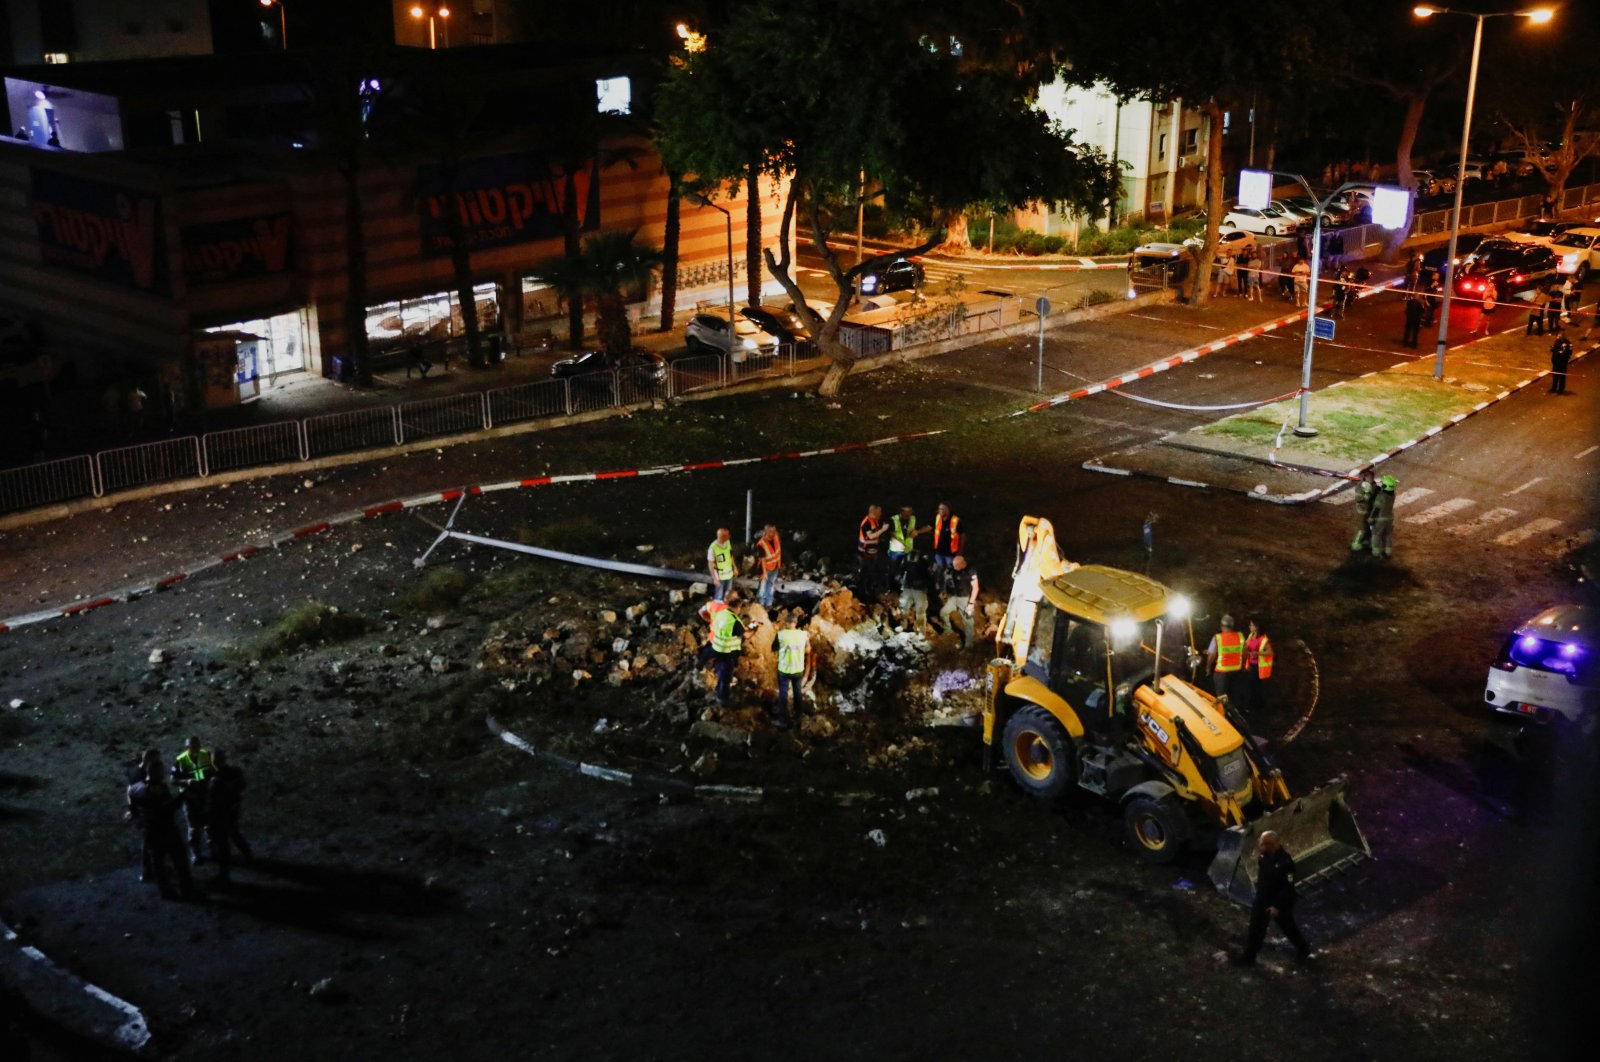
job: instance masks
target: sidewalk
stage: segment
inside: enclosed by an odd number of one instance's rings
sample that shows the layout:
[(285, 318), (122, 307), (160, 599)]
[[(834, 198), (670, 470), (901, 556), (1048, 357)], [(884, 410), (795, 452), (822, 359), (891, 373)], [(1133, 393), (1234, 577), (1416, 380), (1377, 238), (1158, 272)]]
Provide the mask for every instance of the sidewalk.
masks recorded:
[[(1448, 349), (1443, 381), (1433, 379), (1434, 358), (1419, 356), (1354, 380), (1337, 382), (1311, 395), (1306, 423), (1318, 433), (1311, 437), (1297, 436), (1299, 397), (1265, 406), (1087, 462), (1084, 467), (1104, 473), (1154, 478), (1185, 486), (1231, 490), (1280, 504), (1302, 504), (1341, 489), (1365, 467), (1376, 465), (1548, 376), (1550, 336), (1525, 338), (1519, 312), (1513, 328)], [(1577, 328), (1568, 328), (1576, 361), (1600, 348)]]

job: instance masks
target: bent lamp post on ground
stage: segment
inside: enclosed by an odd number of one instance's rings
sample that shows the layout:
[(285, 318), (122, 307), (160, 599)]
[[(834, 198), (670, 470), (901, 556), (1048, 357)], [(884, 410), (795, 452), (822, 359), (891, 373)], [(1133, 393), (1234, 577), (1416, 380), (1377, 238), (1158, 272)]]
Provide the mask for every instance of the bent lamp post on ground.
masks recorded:
[[(1259, 209), (1271, 202), (1274, 176), (1295, 180), (1316, 204), (1311, 245), (1312, 249), (1308, 287), (1308, 302), (1303, 349), (1301, 385), (1299, 399), (1298, 421), (1294, 431), (1297, 436), (1312, 437), (1318, 433), (1308, 425), (1309, 399), (1311, 388), (1322, 242), (1322, 224), (1324, 213), (1335, 198), (1348, 189), (1366, 186), (1358, 182), (1345, 182), (1320, 200), (1302, 175), (1280, 171), (1246, 169), (1241, 171), (1239, 181), (1239, 201), (1242, 206)], [(1374, 191), (1373, 221), (1391, 229), (1403, 225), (1409, 212), (1409, 193), (1397, 188), (1379, 187)], [(1398, 219), (1394, 215), (1395, 205), (1400, 206)], [(1403, 197), (1401, 204), (1395, 204), (1395, 196)], [(1385, 207), (1379, 206), (1380, 195)]]
[(1495, 17), (1523, 17), (1536, 24), (1549, 23), (1555, 11), (1550, 8), (1537, 8), (1517, 11), (1479, 13), (1454, 10), (1427, 4), (1418, 4), (1412, 11), (1418, 18), (1425, 19), (1437, 15), (1456, 15), (1475, 19), (1474, 38), (1470, 64), (1462, 132), (1451, 215), (1450, 234), (1446, 257), (1441, 267), (1443, 293), (1439, 316), (1434, 375), (1435, 379), (1443, 379), (1455, 270), (1466, 167), (1484, 20)]

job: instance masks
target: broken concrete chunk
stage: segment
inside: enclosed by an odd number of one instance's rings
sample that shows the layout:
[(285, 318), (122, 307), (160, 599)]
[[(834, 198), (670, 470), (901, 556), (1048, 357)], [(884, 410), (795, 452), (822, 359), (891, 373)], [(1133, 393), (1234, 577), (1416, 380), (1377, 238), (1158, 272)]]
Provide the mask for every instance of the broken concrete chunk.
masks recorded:
[(617, 613), (609, 608), (598, 612), (598, 617), (601, 622), (609, 624), (617, 622)]
[(719, 765), (719, 760), (716, 752), (706, 752), (696, 759), (690, 768), (691, 772), (698, 777), (709, 777), (715, 773)]
[(160, 666), (168, 663), (168, 655), (164, 649), (157, 648), (152, 650), (148, 657), (148, 663), (152, 666)]
[(451, 666), (449, 660), (441, 655), (435, 655), (430, 658), (429, 665), (430, 671), (436, 674), (442, 674), (448, 672)]
[(866, 835), (866, 839), (875, 845), (881, 848), (887, 846), (887, 836), (883, 830), (875, 828), (869, 831)]
[(629, 639), (619, 637), (612, 641), (611, 650), (614, 655), (620, 655), (627, 651), (629, 647)]
[(746, 746), (750, 743), (750, 733), (744, 730), (713, 721), (701, 719), (690, 726), (690, 735), (735, 747)]

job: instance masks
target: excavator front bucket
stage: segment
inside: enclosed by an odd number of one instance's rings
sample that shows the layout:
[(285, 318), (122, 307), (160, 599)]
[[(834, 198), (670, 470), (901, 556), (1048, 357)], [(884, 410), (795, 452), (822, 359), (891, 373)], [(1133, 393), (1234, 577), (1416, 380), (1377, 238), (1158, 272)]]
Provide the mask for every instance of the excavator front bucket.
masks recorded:
[(1243, 826), (1226, 829), (1219, 835), (1216, 855), (1208, 872), (1217, 889), (1239, 904), (1250, 904), (1255, 896), (1259, 836), (1268, 830), (1276, 832), (1282, 845), (1295, 862), (1297, 884), (1304, 888), (1344, 871), (1370, 857), (1371, 850), (1345, 800), (1346, 780), (1341, 777), (1314, 791), (1266, 813)]

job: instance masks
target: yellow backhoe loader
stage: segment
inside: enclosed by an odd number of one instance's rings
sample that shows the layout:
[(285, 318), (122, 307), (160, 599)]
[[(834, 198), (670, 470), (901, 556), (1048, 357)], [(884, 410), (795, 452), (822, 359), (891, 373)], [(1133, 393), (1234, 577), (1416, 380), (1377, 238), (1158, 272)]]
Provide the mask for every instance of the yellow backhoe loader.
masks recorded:
[(1141, 858), (1156, 863), (1178, 859), (1190, 846), (1216, 846), (1209, 876), (1220, 891), (1242, 904), (1255, 896), (1256, 838), (1273, 829), (1296, 862), (1299, 880), (1309, 885), (1369, 858), (1371, 852), (1344, 799), (1344, 779), (1295, 799), (1262, 742), (1252, 735), (1239, 709), (1169, 672), (1179, 652), (1192, 676), (1199, 663), (1185, 597), (1140, 574), (1102, 566), (1076, 564), (1062, 559), (1049, 521), (1029, 516), (1021, 521), (1013, 588), (988, 671), (983, 726), (986, 769), (992, 769), (996, 741), (1017, 784), (1043, 801), (1057, 801), (1082, 788), (1121, 805), (1129, 843)]

